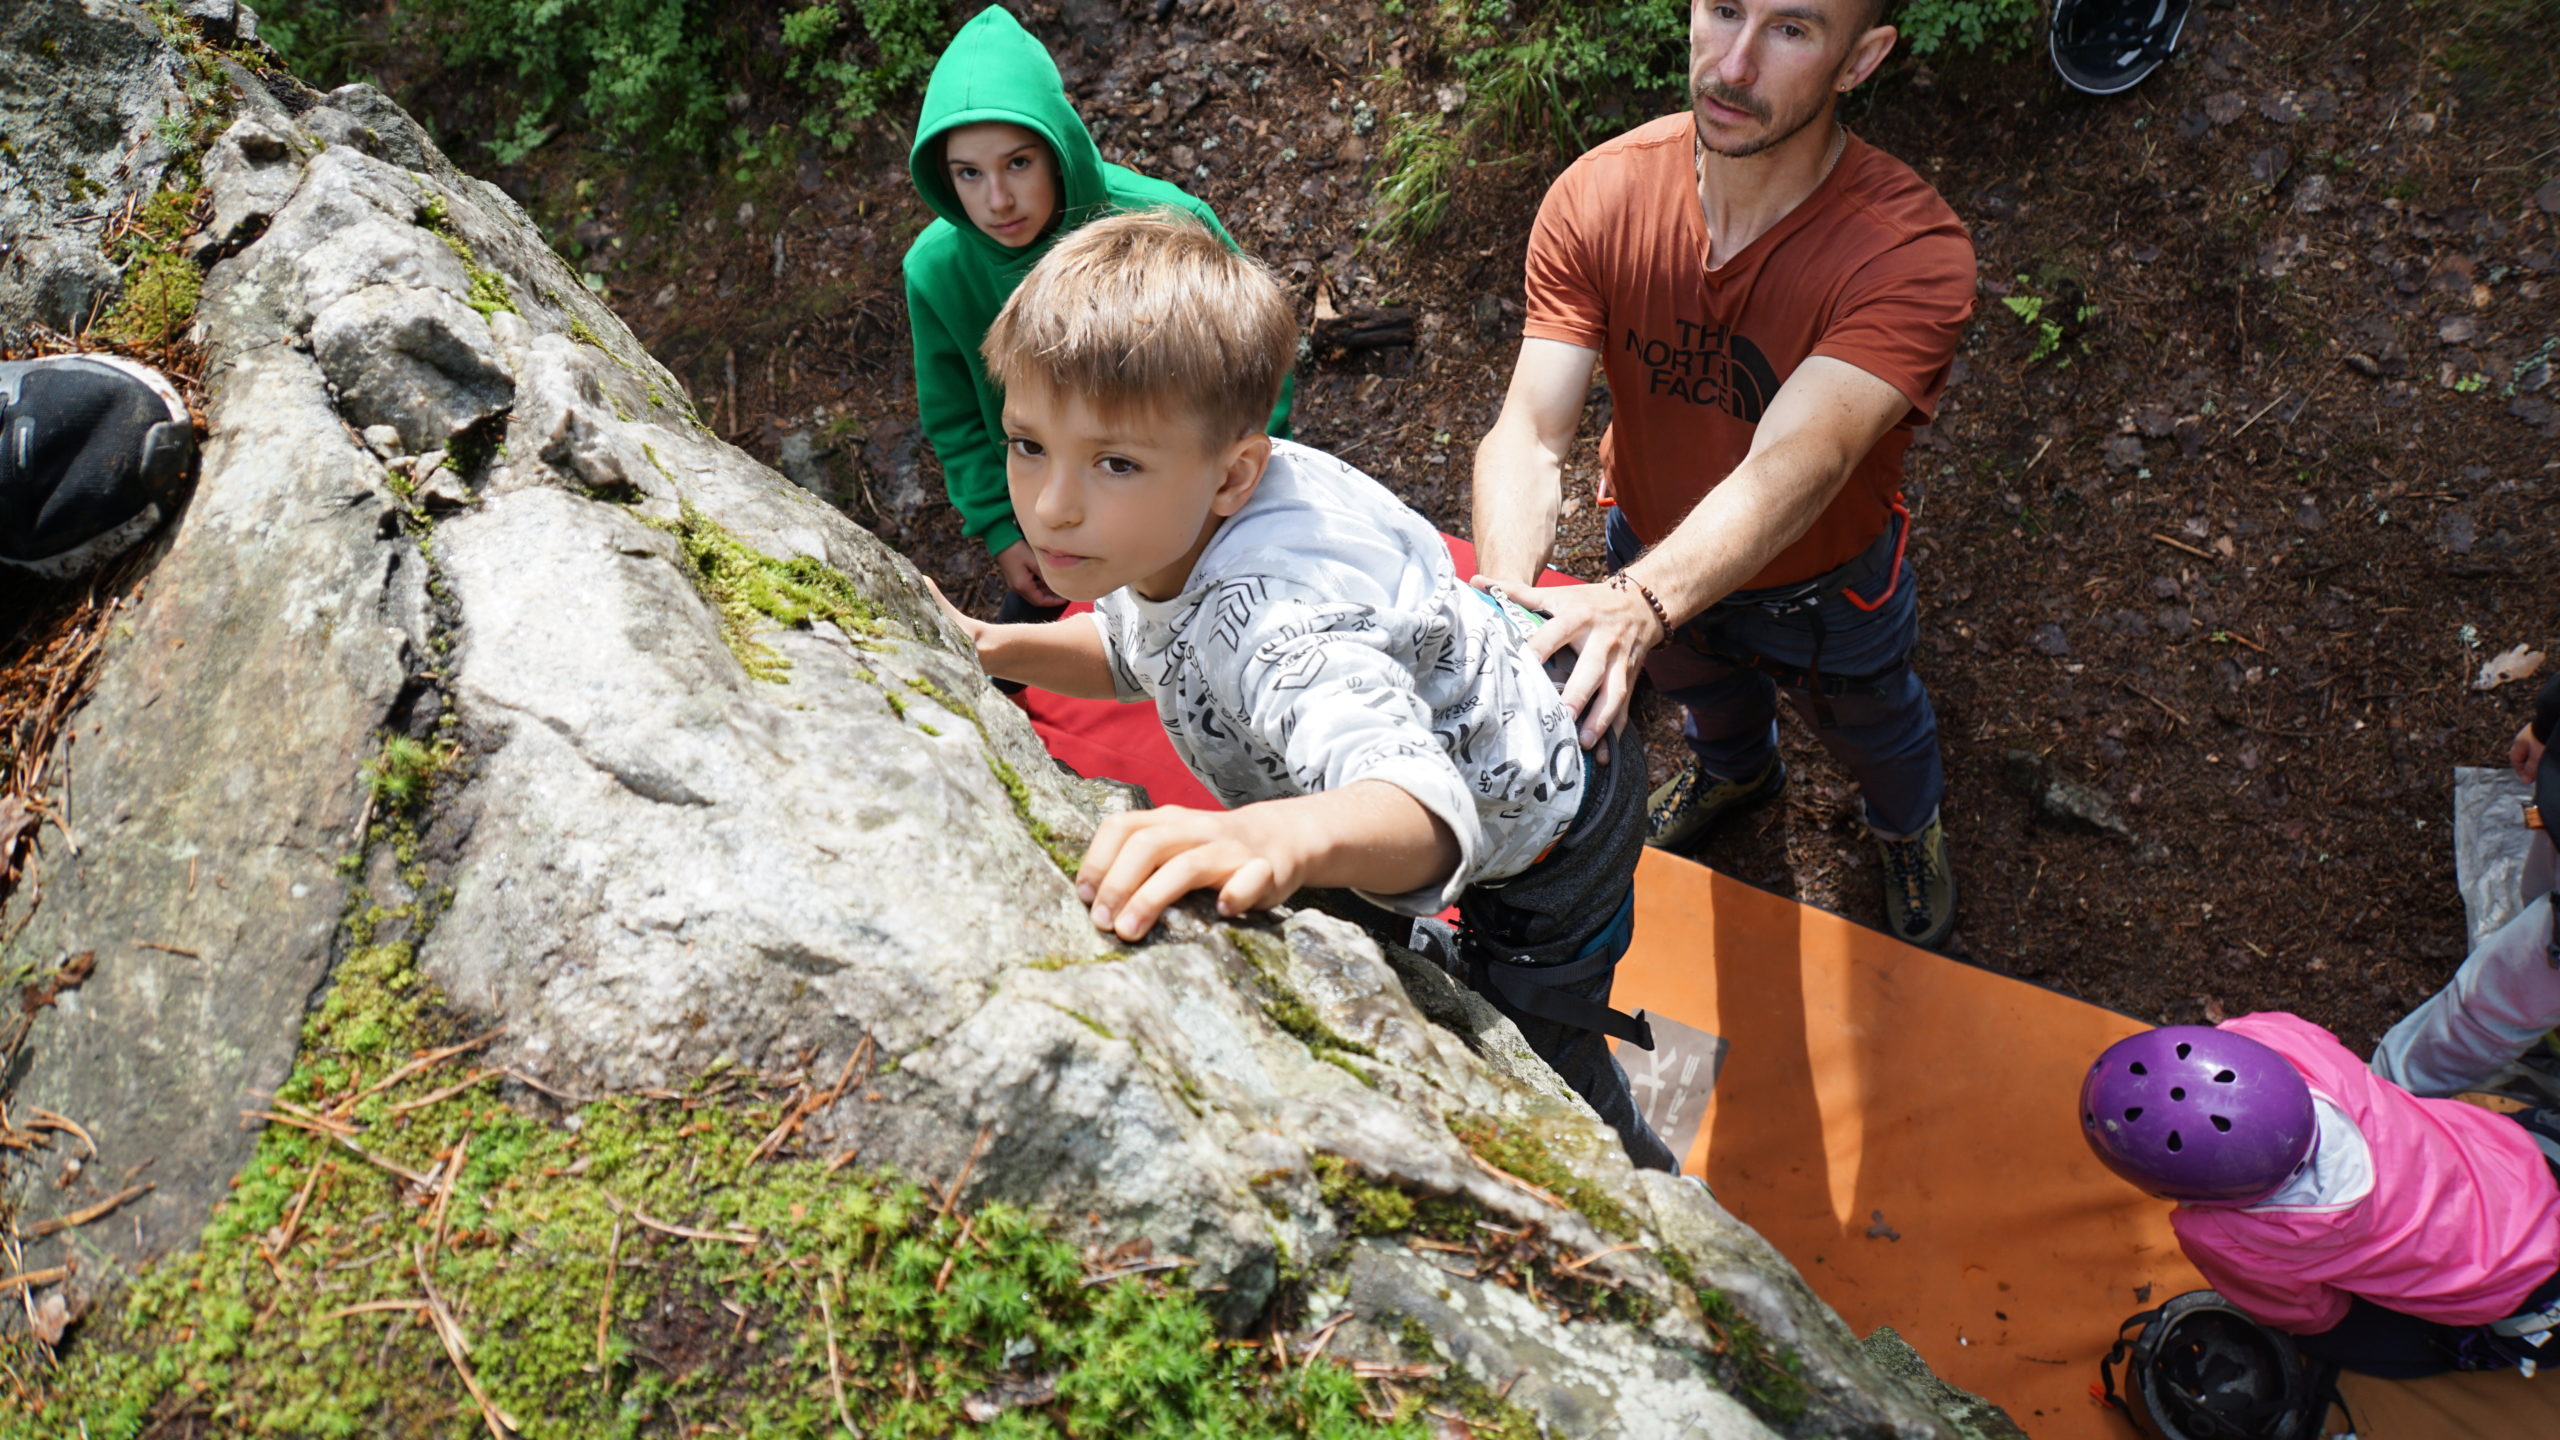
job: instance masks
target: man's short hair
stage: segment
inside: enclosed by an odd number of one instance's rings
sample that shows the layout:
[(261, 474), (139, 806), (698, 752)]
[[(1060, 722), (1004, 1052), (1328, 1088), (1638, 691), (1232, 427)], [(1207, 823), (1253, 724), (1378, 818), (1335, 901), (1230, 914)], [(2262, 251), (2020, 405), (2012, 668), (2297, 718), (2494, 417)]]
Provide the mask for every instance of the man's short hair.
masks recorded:
[(1008, 390), (1034, 381), (1083, 399), (1108, 415), (1152, 408), (1194, 421), (1218, 444), (1263, 430), (1297, 353), (1298, 329), (1292, 305), (1273, 276), (1257, 261), (1230, 248), (1206, 226), (1183, 211), (1151, 210), (1098, 219), (1062, 237), (1029, 272), (992, 324), (980, 349), (991, 378)]

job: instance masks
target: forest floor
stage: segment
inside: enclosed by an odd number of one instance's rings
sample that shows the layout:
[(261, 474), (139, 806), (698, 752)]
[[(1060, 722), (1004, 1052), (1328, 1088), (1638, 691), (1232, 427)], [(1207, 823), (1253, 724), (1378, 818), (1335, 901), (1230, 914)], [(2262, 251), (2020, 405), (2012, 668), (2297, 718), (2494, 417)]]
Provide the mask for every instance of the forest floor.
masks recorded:
[[(2127, 95), (2100, 101), (2065, 90), (2038, 53), (2010, 62), (1893, 63), (1844, 112), (1851, 127), (1931, 180), (1968, 224), (1980, 257), (1981, 300), (1940, 416), (1909, 457), (1924, 673), (1941, 715), (1962, 913), (1949, 953), (2149, 1020), (2194, 1023), (2267, 1007), (2304, 1013), (2361, 1047), (2444, 980), (2463, 951), (2449, 817), (2453, 766), (2501, 764), (2536, 684), (2474, 687), (2484, 662), (2515, 645), (2552, 649), (2560, 492), (2560, 128), (2547, 85), (2560, 12), (2549, 0), (2228, 4), (2199, 4), (2172, 63)], [(1365, 467), (1446, 530), (1467, 534), (1471, 451), (1497, 410), (1517, 340), (1524, 242), (1544, 186), (1569, 155), (1537, 147), (1461, 169), (1436, 238), (1402, 246), (1366, 238), (1383, 116), (1465, 102), (1417, 22), (1374, 4), (1028, 0), (1013, 7), (1051, 47), (1107, 158), (1183, 183), (1296, 288), (1303, 314), (1399, 309), (1414, 319), (1411, 345), (1317, 355), (1300, 376), (1297, 437)], [(903, 126), (740, 178), (697, 169), (680, 177), (564, 135), (513, 168), (489, 162), (483, 101), (421, 62), (382, 78), (467, 167), (508, 185), (587, 271), (723, 434), (841, 504), (981, 614), (994, 609), (992, 566), (960, 533), (915, 427), (898, 259), (928, 216), (907, 181)], [(1699, 853), (1742, 880), (1875, 924), (1874, 863), (1847, 779), (1792, 718), (1781, 728), (1797, 784)], [(2055, 828), (2010, 778), (2013, 751), (2113, 796), (2132, 840)], [(1556, 564), (1597, 574), (1596, 442), (1607, 399), (1595, 388)], [(1594, 139), (1679, 103), (1662, 98), (1601, 121)], [(1652, 703), (1657, 771), (1678, 743)]]

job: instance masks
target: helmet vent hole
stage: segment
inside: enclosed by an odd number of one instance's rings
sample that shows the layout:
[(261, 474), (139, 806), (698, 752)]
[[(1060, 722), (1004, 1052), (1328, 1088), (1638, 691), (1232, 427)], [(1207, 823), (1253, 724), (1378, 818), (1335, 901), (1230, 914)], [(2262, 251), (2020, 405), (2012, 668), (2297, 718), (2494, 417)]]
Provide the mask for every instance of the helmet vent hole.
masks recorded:
[(2173, 1130), (2166, 1138), (2166, 1148), (2172, 1152), (2180, 1152), (2183, 1148), (2182, 1136), (2177, 1132)]
[(2147, 1075), (2147, 1069), (2140, 1061), (2136, 1061), (2129, 1064), (2130, 1073), (2137, 1075)]
[(2189, 1058), (2193, 1048), (2191, 1044), (2181, 1041), (2175, 1048), (2176, 1057), (2181, 1060)]
[(2170, 1097), (2173, 1102), (2183, 1102), (2186, 1098), (2186, 1090), (2182, 1087), (2173, 1087), (2170, 1092)]
[(2229, 1069), (2222, 1069), (2213, 1077), (2216, 1084), (2230, 1084), (2236, 1080), (2236, 1073)]
[(2129, 1123), (2138, 1121), (2143, 1111), (2143, 1107), (2129, 1107), (2124, 1114), (2125, 1121)]
[(2226, 1116), (2214, 1115), (2211, 1119), (2211, 1123), (2217, 1131), (2226, 1133), (2230, 1131), (2232, 1127), (2230, 1120)]

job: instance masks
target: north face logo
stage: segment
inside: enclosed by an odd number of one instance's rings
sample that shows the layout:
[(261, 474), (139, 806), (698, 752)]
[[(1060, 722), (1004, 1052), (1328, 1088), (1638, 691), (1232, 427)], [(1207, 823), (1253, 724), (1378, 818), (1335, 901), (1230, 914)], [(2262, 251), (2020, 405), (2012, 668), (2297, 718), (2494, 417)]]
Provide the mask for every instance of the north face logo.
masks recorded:
[(1747, 338), (1725, 329), (1678, 321), (1677, 341), (1639, 336), (1632, 326), (1626, 330), (1622, 348), (1647, 367), (1646, 393), (1700, 405), (1720, 406), (1745, 423), (1757, 424), (1781, 382), (1761, 349)]

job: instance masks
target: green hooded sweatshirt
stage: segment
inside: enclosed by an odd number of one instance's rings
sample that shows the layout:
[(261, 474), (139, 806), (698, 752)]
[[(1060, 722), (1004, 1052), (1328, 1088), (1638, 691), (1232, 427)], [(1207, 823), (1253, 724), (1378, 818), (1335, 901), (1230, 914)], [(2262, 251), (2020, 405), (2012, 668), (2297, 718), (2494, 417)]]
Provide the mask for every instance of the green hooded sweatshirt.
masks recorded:
[[(998, 553), (1024, 538), (1012, 510), (1007, 486), (1000, 392), (985, 370), (978, 348), (1005, 300), (1058, 236), (1097, 217), (1124, 211), (1178, 206), (1236, 246), (1208, 205), (1174, 186), (1104, 161), (1065, 92), (1059, 73), (1045, 48), (1000, 6), (990, 6), (962, 27), (933, 69), (909, 162), (915, 187), (938, 216), (909, 247), (903, 265), (914, 350), (919, 418), (944, 470), (949, 498), (962, 517), (964, 531)], [(1043, 137), (1057, 163), (1063, 194), (1062, 215), (1036, 243), (1017, 250), (982, 232), (969, 218), (940, 163), (939, 136), (958, 127), (991, 120), (1020, 125)], [(1294, 380), (1285, 384), (1269, 428), (1286, 436)]]

